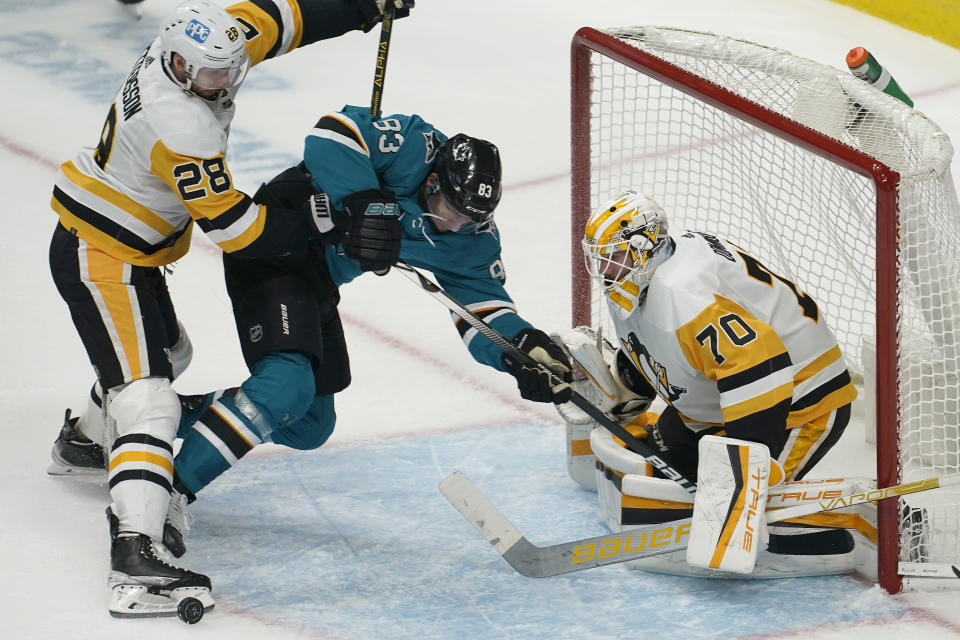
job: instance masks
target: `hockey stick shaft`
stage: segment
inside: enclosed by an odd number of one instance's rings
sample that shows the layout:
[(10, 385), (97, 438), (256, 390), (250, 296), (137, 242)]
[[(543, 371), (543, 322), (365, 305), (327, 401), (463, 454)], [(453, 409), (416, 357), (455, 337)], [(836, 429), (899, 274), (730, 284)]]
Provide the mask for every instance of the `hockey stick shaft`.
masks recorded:
[[(527, 367), (536, 367), (549, 374), (552, 384), (561, 385), (565, 382), (545, 365), (537, 361), (522, 351), (479, 317), (461, 304), (441, 287), (422, 274), (419, 270), (403, 262), (399, 262), (395, 265), (398, 271), (427, 292), (497, 346)], [(623, 441), (631, 451), (643, 457), (668, 478), (680, 485), (693, 496), (696, 491), (696, 486), (678, 471), (659, 457), (651, 448), (607, 416), (603, 411), (575, 391), (572, 391), (571, 402), (602, 426)]]
[(393, 0), (387, 0), (384, 7), (373, 83), (370, 112), (374, 117), (379, 118), (381, 114), (382, 100), (384, 88), (387, 63), (394, 18), (394, 7)]
[[(547, 577), (679, 551), (686, 550), (691, 518), (660, 524), (643, 526), (620, 532), (540, 547), (530, 542), (463, 473), (455, 472), (443, 479), (439, 486), (444, 496), (481, 534), (514, 569), (527, 577)], [(960, 475), (952, 475), (840, 497), (835, 499), (767, 512), (767, 522), (771, 523), (814, 513), (842, 508), (927, 490), (960, 485)]]
[(823, 511), (829, 511), (846, 507), (851, 507), (870, 502), (874, 502), (890, 497), (901, 496), (943, 487), (960, 486), (960, 473), (946, 476), (931, 478), (920, 481), (902, 484), (839, 497), (810, 504), (778, 509), (766, 512), (766, 522), (770, 524)]

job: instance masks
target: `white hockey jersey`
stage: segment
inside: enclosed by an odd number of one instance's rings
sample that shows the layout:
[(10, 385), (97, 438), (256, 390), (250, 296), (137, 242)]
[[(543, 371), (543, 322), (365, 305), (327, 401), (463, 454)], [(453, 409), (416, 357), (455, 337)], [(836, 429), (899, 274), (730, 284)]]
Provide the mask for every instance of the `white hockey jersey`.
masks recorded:
[(857, 394), (833, 334), (814, 300), (790, 281), (770, 271), (746, 252), (709, 234), (689, 231), (676, 238), (675, 254), (656, 270), (641, 302), (633, 311), (608, 300), (619, 343), (662, 398), (677, 410), (687, 426), (696, 431), (722, 425), (729, 436), (762, 441), (757, 435), (773, 428), (792, 428), (853, 401)]
[[(243, 251), (260, 239), (259, 246), (282, 244), (291, 233), (289, 226), (267, 221), (267, 208), (235, 188), (225, 157), (229, 127), (234, 114), (234, 88), (213, 102), (185, 91), (169, 77), (161, 64), (159, 38), (137, 60), (111, 105), (97, 148), (84, 149), (60, 167), (51, 203), (64, 227), (115, 258), (140, 266), (160, 266), (181, 258), (189, 248), (193, 219), (225, 252)], [(304, 0), (249, 0), (225, 9), (242, 25), (251, 66), (317, 40), (364, 27), (359, 9), (349, 3), (329, 6)]]

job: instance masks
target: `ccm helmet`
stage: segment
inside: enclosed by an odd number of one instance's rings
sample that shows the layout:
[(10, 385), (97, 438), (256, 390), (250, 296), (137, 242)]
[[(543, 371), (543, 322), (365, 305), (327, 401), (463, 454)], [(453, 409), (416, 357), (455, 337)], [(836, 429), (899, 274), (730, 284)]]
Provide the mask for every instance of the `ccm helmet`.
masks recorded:
[(590, 276), (602, 284), (610, 298), (628, 310), (632, 309), (655, 271), (656, 267), (672, 255), (673, 244), (669, 236), (666, 214), (659, 204), (635, 190), (629, 190), (618, 195), (596, 210), (586, 224), (582, 245), (586, 266)]
[(477, 224), (483, 224), (490, 221), (501, 196), (501, 161), (497, 147), (490, 142), (460, 133), (450, 138), (440, 147), (433, 169), (438, 174), (439, 190), (459, 212)]
[(228, 90), (236, 87), (242, 82), (250, 65), (245, 45), (246, 41), (243, 30), (237, 21), (222, 8), (206, 0), (188, 0), (177, 7), (172, 14), (163, 24), (160, 35), (160, 42), (163, 64), (170, 70), (173, 52), (179, 54), (186, 62), (186, 81), (178, 82), (185, 90), (198, 89), (221, 89)]

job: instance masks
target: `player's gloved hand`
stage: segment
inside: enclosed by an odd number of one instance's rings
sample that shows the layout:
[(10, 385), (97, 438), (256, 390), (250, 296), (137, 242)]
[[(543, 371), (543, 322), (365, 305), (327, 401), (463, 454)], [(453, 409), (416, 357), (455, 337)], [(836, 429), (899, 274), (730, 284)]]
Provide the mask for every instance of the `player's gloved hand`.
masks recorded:
[(351, 194), (343, 198), (344, 210), (338, 210), (333, 207), (328, 196), (322, 192), (313, 193), (308, 200), (308, 207), (320, 241), (325, 244), (340, 244), (345, 255), (356, 260), (364, 271), (373, 271), (383, 276), (399, 258), (402, 236), (402, 228), (399, 218), (399, 208), (391, 191), (371, 189)]
[[(304, 212), (310, 215), (313, 209), (311, 199), (315, 192), (311, 177), (304, 164), (300, 163), (281, 172), (268, 182), (261, 185), (252, 197), (253, 201), (268, 208), (269, 216), (286, 216), (282, 225), (285, 230), (284, 246), (290, 253), (305, 249), (313, 236), (310, 232), (310, 224), (303, 219)], [(321, 233), (321, 242), (336, 242), (339, 238), (326, 239)], [(314, 217), (314, 224), (318, 226), (318, 221)], [(334, 226), (330, 223), (330, 230)]]
[(534, 360), (547, 366), (563, 383), (554, 384), (548, 372), (539, 367), (524, 364), (507, 352), (502, 353), (501, 361), (505, 370), (516, 378), (521, 395), (525, 399), (537, 402), (550, 402), (561, 404), (569, 401), (572, 395), (571, 382), (571, 365), (563, 350), (542, 331), (531, 328), (524, 328), (512, 339), (515, 346)]
[(394, 19), (407, 17), (415, 5), (415, 0), (358, 0), (357, 4), (364, 19), (364, 24), (363, 29), (366, 33), (382, 20), (383, 15), (388, 5), (392, 6)]
[(371, 189), (350, 194), (343, 199), (345, 211), (349, 218), (347, 230), (340, 242), (345, 254), (357, 261), (364, 271), (384, 272), (399, 259), (402, 236), (402, 226), (399, 218), (400, 210), (393, 193), (389, 190)]
[(269, 206), (280, 206), (287, 209), (302, 210), (309, 197), (315, 192), (311, 177), (303, 162), (297, 165), (284, 170), (273, 178), (267, 183), (261, 185), (253, 198), (255, 202)]

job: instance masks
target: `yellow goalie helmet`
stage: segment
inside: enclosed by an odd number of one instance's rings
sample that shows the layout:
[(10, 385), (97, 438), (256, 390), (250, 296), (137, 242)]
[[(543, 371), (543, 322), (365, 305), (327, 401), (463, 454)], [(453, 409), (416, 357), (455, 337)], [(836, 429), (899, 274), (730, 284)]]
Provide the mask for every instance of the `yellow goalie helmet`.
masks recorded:
[(586, 224), (582, 246), (588, 274), (603, 286), (608, 296), (627, 311), (632, 311), (658, 265), (672, 255), (673, 243), (669, 236), (666, 214), (659, 204), (635, 190), (628, 190), (613, 198), (594, 212)]

